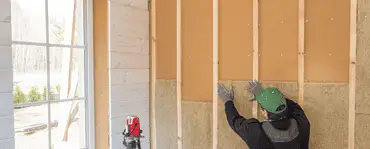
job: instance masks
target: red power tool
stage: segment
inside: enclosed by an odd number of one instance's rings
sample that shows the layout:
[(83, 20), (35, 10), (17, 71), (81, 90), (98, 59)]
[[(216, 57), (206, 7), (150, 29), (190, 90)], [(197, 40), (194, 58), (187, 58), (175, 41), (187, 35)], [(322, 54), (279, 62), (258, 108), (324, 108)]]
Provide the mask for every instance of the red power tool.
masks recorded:
[(127, 149), (141, 149), (140, 138), (143, 138), (143, 136), (141, 136), (142, 131), (140, 128), (140, 122), (138, 117), (136, 116), (128, 116), (126, 120), (126, 127), (123, 133), (124, 137), (123, 144)]

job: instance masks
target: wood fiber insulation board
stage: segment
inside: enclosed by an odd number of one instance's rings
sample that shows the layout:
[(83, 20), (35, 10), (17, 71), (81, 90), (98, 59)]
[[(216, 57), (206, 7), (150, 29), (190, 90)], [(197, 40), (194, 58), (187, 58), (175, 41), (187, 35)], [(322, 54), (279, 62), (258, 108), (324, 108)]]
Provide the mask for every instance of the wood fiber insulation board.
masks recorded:
[(176, 0), (156, 0), (156, 35), (155, 39), (156, 43), (156, 77), (159, 79), (168, 79), (168, 80), (176, 78)]
[[(298, 84), (296, 83), (290, 82), (286, 82), (284, 83), (262, 83), (262, 87), (266, 88), (269, 87), (273, 87), (277, 88), (283, 93), (285, 97), (294, 101), (295, 102), (299, 101), (298, 100), (298, 94), (297, 90), (298, 88)], [(260, 120), (264, 120), (265, 118), (259, 110), (258, 112), (258, 119)]]
[(183, 0), (182, 3), (182, 84), (182, 98), (183, 101), (205, 101), (212, 102), (213, 88), (213, 64), (212, 60), (213, 56), (212, 42), (213, 36), (212, 23), (212, 0)]
[(358, 0), (357, 38), (357, 64), (356, 71), (357, 69), (356, 76), (357, 80), (356, 81), (356, 115), (355, 120), (356, 118), (355, 125), (355, 143), (356, 149), (364, 149), (370, 147), (370, 142), (367, 140), (370, 140), (370, 100), (369, 102), (370, 96), (370, 44), (370, 4), (368, 0)]
[(95, 121), (95, 149), (109, 149), (109, 118), (108, 103), (109, 101), (108, 96), (109, 92), (108, 87), (108, 29), (108, 0), (93, 0), (94, 18), (94, 26), (93, 30), (94, 34), (94, 80), (94, 87)]
[(198, 102), (186, 101), (182, 101), (182, 139), (183, 137), (182, 148), (185, 149), (211, 149), (212, 147), (212, 103), (206, 102)]
[(220, 0), (219, 3), (219, 80), (251, 80), (253, 77), (253, 11), (253, 5), (252, 1), (238, 0)]
[(315, 149), (347, 149), (348, 141), (348, 120), (349, 92), (349, 88), (348, 84), (317, 84), (311, 83), (309, 84), (305, 84), (304, 89), (305, 92), (304, 97), (304, 109), (307, 116), (310, 121), (311, 126), (310, 143), (310, 148)]
[(342, 82), (347, 83), (349, 80), (349, 65), (350, 21), (350, 0), (306, 0), (306, 7), (305, 42), (305, 80), (312, 82)]
[(290, 82), (298, 80), (298, 0), (260, 0), (259, 3), (259, 10), (260, 8), (259, 17), (260, 22), (259, 33), (260, 38), (259, 41), (259, 79), (263, 81), (271, 81)]
[(176, 80), (162, 80), (156, 79), (156, 89), (155, 96), (156, 100), (155, 105), (156, 113), (155, 111), (156, 123), (156, 135), (158, 138), (156, 144), (156, 149), (173, 149), (177, 148), (177, 116), (176, 95), (177, 97), (176, 90)]
[[(227, 121), (226, 115), (225, 112), (224, 102), (220, 101), (218, 103), (218, 137), (218, 144), (217, 148), (220, 149), (244, 149), (248, 148), (248, 147), (244, 141), (231, 129)], [(252, 102), (248, 101), (248, 99), (252, 98), (252, 94), (247, 90), (248, 88), (248, 81), (237, 81), (229, 82), (225, 81), (221, 81), (219, 82), (223, 84), (229, 89), (229, 85), (231, 84), (235, 87), (234, 94), (235, 100), (234, 98), (234, 103), (239, 113), (246, 118), (250, 118), (253, 116), (252, 111)]]

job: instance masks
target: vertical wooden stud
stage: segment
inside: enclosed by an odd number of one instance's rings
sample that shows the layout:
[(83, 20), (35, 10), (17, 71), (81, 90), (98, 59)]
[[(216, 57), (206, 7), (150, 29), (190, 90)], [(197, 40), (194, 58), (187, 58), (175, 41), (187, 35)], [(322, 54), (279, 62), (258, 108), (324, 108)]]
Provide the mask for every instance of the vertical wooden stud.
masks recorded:
[[(259, 0), (253, 0), (253, 78), (254, 80), (258, 80), (259, 76)], [(252, 109), (253, 117), (257, 118), (258, 106), (257, 102), (255, 101), (253, 101), (253, 107)]]
[(176, 9), (176, 34), (177, 38), (176, 42), (177, 60), (177, 85), (177, 132), (178, 138), (177, 136), (178, 142), (177, 140), (178, 145), (178, 149), (182, 149), (182, 139), (183, 141), (182, 134), (182, 70), (182, 57), (181, 30), (182, 26), (181, 21), (181, 3), (182, 1), (181, 0), (177, 0)]
[(304, 61), (305, 51), (304, 46), (305, 24), (305, 0), (299, 0), (299, 4), (298, 8), (299, 10), (298, 14), (299, 20), (298, 26), (299, 24), (298, 31), (299, 29), (298, 34), (298, 102), (302, 107), (304, 95)]
[(155, 96), (156, 76), (156, 1), (154, 0), (148, 0), (149, 4), (150, 22), (150, 59), (151, 57), (150, 64), (151, 68), (150, 69), (150, 76), (151, 80), (150, 85), (150, 108), (151, 110), (150, 115), (150, 126), (151, 124), (150, 131), (150, 135), (151, 149), (156, 149), (156, 129), (155, 104), (156, 103)]
[(219, 10), (218, 2), (219, 4), (218, 0), (213, 0), (213, 149), (217, 149), (218, 141), (218, 135), (217, 131), (218, 121), (218, 97), (217, 93), (218, 73), (218, 46), (219, 48), (218, 39), (219, 41), (218, 34), (218, 19), (219, 13), (218, 8)]
[(356, 49), (357, 35), (356, 31), (357, 21), (357, 0), (351, 0), (350, 15), (350, 61), (349, 68), (350, 66), (349, 73), (350, 76), (349, 81), (349, 122), (348, 129), (349, 127), (348, 134), (348, 149), (354, 149), (355, 147), (355, 103), (356, 97), (355, 99), (356, 91)]

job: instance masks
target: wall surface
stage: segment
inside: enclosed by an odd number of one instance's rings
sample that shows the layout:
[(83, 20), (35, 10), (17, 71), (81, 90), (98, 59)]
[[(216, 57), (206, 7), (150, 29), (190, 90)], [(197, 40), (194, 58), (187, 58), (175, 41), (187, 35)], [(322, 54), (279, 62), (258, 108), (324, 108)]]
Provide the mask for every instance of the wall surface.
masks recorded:
[(149, 125), (149, 21), (148, 0), (136, 0), (132, 1), (122, 0), (110, 0), (108, 4), (109, 6), (109, 61), (109, 102), (110, 142), (110, 149), (118, 149), (123, 148), (123, 138), (122, 133), (125, 127), (125, 118), (130, 115), (135, 115), (139, 117), (141, 122), (141, 128), (145, 137), (142, 141), (142, 147), (148, 149), (149, 147), (150, 132)]
[(13, 77), (12, 63), (11, 32), (11, 9), (10, 0), (1, 0), (0, 3), (0, 82), (2, 82), (0, 85), (0, 145), (0, 149), (11, 149), (15, 148), (14, 133), (14, 127), (13, 106), (13, 98), (12, 94), (13, 88), (13, 81), (12, 83)]
[[(251, 96), (247, 89), (249, 80), (253, 79), (253, 62), (257, 58), (259, 79), (265, 87), (276, 87), (292, 100), (298, 101), (299, 85), (303, 86), (302, 106), (311, 122), (311, 133), (310, 148), (316, 149), (339, 148), (348, 148), (349, 111), (350, 89), (349, 85), (350, 21), (350, 0), (337, 1), (333, 0), (322, 1), (318, 0), (305, 1), (304, 29), (304, 69), (299, 68), (299, 35), (303, 32), (299, 32), (299, 8), (298, 1), (293, 0), (259, 1), (258, 44), (260, 48), (256, 58), (253, 54), (253, 1), (233, 1), (219, 0), (219, 53), (218, 67), (219, 82), (228, 86), (232, 83), (235, 88), (236, 106), (240, 113), (247, 118), (252, 117), (252, 103), (247, 101)], [(155, 19), (152, 23), (156, 25), (155, 48), (156, 56), (154, 61), (156, 70), (155, 91), (155, 99), (151, 99), (154, 105), (156, 137), (155, 148), (176, 148), (178, 139), (182, 138), (182, 147), (191, 149), (196, 148), (212, 148), (212, 131), (214, 123), (212, 115), (217, 115), (217, 148), (221, 149), (232, 148), (248, 148), (245, 144), (230, 128), (227, 123), (223, 104), (219, 101), (217, 113), (213, 113), (212, 108), (213, 59), (212, 42), (212, 0), (206, 0), (201, 2), (197, 1), (197, 6), (193, 0), (182, 2), (181, 26), (181, 68), (176, 68), (176, 0), (156, 0)], [(369, 52), (370, 28), (370, 6), (368, 0), (358, 0), (357, 45), (356, 128), (355, 136), (356, 148), (365, 149), (370, 146), (367, 140), (370, 136), (370, 113), (367, 109), (370, 105), (368, 101), (370, 86), (370, 57)], [(302, 84), (299, 84), (299, 70), (304, 70)], [(176, 78), (177, 69), (181, 70), (182, 78)], [(179, 116), (182, 121), (182, 127), (178, 128), (177, 120)], [(178, 85), (181, 89), (182, 95), (176, 93)], [(178, 129), (182, 129), (182, 136), (177, 136)], [(258, 112), (258, 119), (263, 120), (263, 116)], [(182, 100), (177, 104), (179, 95)], [(182, 108), (179, 114), (176, 108)], [(182, 84), (176, 84), (180, 80)]]

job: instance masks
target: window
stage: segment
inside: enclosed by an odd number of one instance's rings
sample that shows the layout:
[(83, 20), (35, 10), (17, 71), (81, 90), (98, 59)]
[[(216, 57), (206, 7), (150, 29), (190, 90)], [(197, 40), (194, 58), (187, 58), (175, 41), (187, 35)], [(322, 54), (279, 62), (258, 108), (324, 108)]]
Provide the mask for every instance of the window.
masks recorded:
[(93, 122), (92, 69), (91, 50), (89, 43), (91, 36), (90, 27), (88, 22), (92, 6), (90, 6), (92, 0), (11, 0), (12, 29), (13, 75), (14, 93), (13, 91), (14, 107), (15, 135), (16, 149), (78, 149), (93, 148)]

